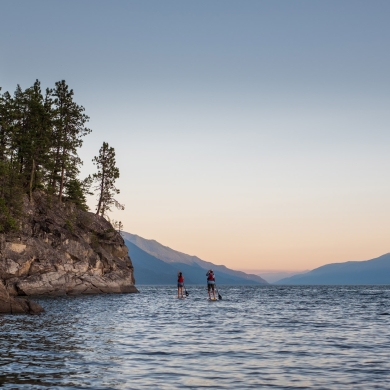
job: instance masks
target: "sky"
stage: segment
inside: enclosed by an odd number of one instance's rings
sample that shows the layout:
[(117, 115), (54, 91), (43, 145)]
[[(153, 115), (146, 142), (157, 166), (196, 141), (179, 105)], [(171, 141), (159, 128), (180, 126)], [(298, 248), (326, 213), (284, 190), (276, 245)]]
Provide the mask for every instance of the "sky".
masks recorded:
[[(124, 230), (214, 263), (237, 269), (257, 271), (303, 271), (328, 263), (372, 259), (390, 251), (390, 128), (390, 0), (331, 0), (323, 1), (301, 0), (198, 0), (194, 1), (170, 0), (82, 0), (2, 0), (0, 4), (0, 85), (3, 91), (13, 91), (18, 83), (26, 89), (38, 78), (46, 89), (63, 78), (74, 89), (76, 102), (84, 106), (91, 119), (88, 126), (94, 131), (85, 138), (79, 154), (84, 162), (81, 174), (85, 177), (95, 169), (91, 161), (104, 141), (114, 147), (120, 172), (118, 200), (126, 206), (125, 211), (115, 210), (110, 217), (123, 222)], [(91, 209), (97, 202), (90, 198)]]

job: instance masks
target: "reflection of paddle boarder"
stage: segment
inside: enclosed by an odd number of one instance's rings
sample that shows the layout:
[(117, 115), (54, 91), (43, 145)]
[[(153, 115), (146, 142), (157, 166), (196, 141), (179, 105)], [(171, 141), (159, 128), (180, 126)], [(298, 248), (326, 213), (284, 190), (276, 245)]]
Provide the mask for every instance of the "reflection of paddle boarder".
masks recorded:
[(214, 300), (216, 299), (215, 292), (215, 277), (213, 272), (214, 271), (210, 269), (206, 274), (207, 278), (207, 282), (209, 299), (211, 299), (211, 289), (213, 293)]
[(178, 291), (178, 298), (184, 298), (183, 294), (184, 278), (182, 274), (183, 273), (179, 271), (178, 274), (178, 285), (177, 283)]

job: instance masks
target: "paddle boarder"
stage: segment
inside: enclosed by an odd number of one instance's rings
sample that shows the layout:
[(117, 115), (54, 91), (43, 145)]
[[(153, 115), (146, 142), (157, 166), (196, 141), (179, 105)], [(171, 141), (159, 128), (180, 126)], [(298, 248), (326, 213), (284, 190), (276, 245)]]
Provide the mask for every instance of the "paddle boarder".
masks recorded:
[(207, 279), (208, 295), (210, 300), (212, 299), (211, 296), (211, 291), (212, 291), (214, 299), (215, 300), (216, 300), (215, 289), (215, 276), (212, 269), (211, 269), (206, 273)]
[(183, 294), (184, 278), (182, 272), (179, 271), (178, 274), (178, 281), (177, 285), (178, 289), (178, 298), (184, 298)]

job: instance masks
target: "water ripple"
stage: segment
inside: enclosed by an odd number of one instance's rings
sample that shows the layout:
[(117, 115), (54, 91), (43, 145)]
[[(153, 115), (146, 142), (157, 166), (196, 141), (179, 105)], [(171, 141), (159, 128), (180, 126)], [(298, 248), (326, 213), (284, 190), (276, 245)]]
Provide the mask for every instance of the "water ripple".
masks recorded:
[(7, 389), (152, 389), (199, 389), (203, 388), (220, 389), (390, 389), (390, 286), (365, 286), (289, 287), (285, 286), (237, 287), (224, 287), (220, 292), (225, 299), (215, 302), (207, 302), (205, 287), (187, 287), (191, 295), (185, 300), (176, 300), (174, 288), (149, 286), (140, 288), (141, 294), (46, 298), (38, 301), (47, 311), (39, 316), (0, 316), (0, 387)]

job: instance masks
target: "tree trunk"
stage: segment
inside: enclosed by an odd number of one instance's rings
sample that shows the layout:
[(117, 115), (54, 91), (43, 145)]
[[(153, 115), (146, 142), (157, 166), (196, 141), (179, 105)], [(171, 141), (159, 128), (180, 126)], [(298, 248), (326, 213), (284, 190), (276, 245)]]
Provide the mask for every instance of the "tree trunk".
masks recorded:
[(52, 193), (55, 194), (56, 190), (56, 183), (57, 167), (59, 158), (60, 148), (61, 147), (57, 147), (57, 149), (54, 163), (53, 172), (51, 180), (51, 184), (50, 185), (52, 188)]
[(62, 162), (61, 175), (60, 187), (59, 192), (59, 201), (62, 202), (63, 187), (64, 183), (64, 173), (65, 169), (64, 164), (65, 166), (64, 162)]
[(5, 161), (6, 159), (5, 152), (6, 154), (6, 139), (5, 130), (0, 126), (1, 131), (0, 132), (0, 159), (1, 161)]
[(33, 181), (35, 173), (35, 160), (33, 157), (32, 162), (32, 167), (30, 176), (29, 191), (29, 200), (31, 203), (32, 199), (32, 195)]
[(102, 206), (103, 195), (104, 191), (104, 186), (105, 174), (104, 165), (102, 168), (102, 178), (100, 186), (100, 195), (98, 204), (97, 209), (96, 215), (98, 215)]

